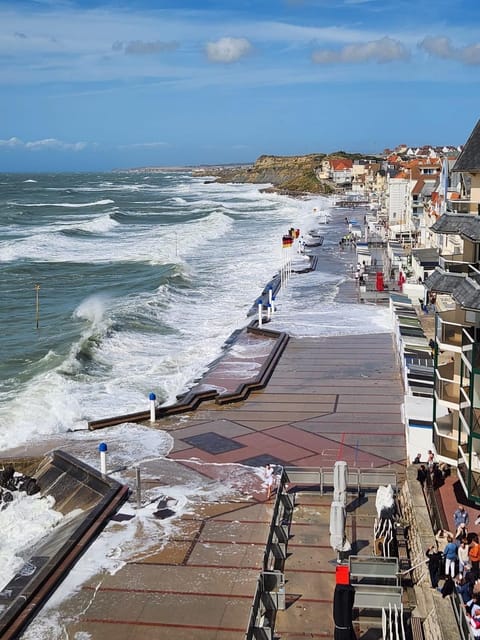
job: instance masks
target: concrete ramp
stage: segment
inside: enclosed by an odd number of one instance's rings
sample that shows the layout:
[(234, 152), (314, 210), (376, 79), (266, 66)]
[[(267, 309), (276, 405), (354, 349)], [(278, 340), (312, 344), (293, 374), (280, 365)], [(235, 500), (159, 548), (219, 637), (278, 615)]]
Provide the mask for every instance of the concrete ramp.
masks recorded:
[(32, 548), (22, 567), (0, 593), (0, 640), (15, 639), (34, 617), (38, 609), (55, 589), (79, 557), (102, 529), (108, 520), (128, 497), (128, 488), (64, 452), (57, 450), (42, 461), (34, 474), (44, 496), (49, 495), (55, 497), (55, 509), (66, 515), (78, 510), (78, 514), (58, 526), (36, 548)]

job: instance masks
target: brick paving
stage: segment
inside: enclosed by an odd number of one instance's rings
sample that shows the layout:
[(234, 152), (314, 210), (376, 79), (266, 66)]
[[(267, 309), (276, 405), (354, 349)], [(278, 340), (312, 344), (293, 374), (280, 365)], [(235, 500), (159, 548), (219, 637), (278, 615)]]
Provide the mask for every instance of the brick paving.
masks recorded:
[[(223, 463), (262, 464), (269, 460), (295, 466), (330, 467), (340, 458), (357, 467), (386, 467), (403, 474), (405, 459), (405, 442), (401, 411), (403, 396), (401, 379), (395, 360), (391, 334), (297, 339), (291, 337), (265, 389), (251, 393), (246, 400), (226, 405), (204, 402), (195, 412), (158, 421), (158, 428), (167, 430), (175, 442), (170, 454), (173, 475), (185, 466), (208, 478), (218, 478)], [(204, 503), (201, 508), (175, 522), (176, 532), (166, 545), (153, 542), (148, 554), (131, 561), (114, 575), (95, 576), (61, 606), (65, 629), (71, 638), (81, 631), (98, 640), (114, 637), (118, 640), (156, 639), (183, 640), (243, 640), (272, 516), (272, 501), (265, 502), (265, 491), (258, 478), (252, 492), (218, 502)], [(328, 638), (333, 636), (332, 609), (336, 555), (329, 546), (328, 526), (331, 496), (298, 494), (285, 569), (288, 609), (279, 613), (276, 628), (281, 638)], [(359, 510), (348, 514), (347, 533), (358, 553), (370, 553), (375, 509), (371, 499)], [(216, 384), (213, 369), (208, 383)], [(155, 473), (155, 462), (151, 462), (149, 471)]]

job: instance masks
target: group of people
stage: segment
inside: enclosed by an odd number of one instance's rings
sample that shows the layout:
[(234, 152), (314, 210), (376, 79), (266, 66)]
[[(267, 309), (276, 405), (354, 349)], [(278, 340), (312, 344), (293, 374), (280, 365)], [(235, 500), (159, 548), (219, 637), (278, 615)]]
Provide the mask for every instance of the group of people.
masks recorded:
[[(442, 530), (436, 536), (436, 545), (429, 547), (426, 552), (431, 583), (432, 587), (438, 589), (444, 598), (456, 591), (460, 596), (464, 605), (473, 630), (478, 629), (478, 635), (474, 633), (475, 637), (480, 637), (480, 541), (477, 532), (469, 532), (470, 515), (463, 505), (459, 504), (453, 515), (453, 532)], [(474, 525), (480, 524), (480, 515), (475, 520)], [(444, 578), (443, 586), (439, 587), (439, 581)]]
[(348, 247), (355, 248), (356, 246), (357, 238), (355, 234), (351, 233), (348, 234), (344, 236), (343, 236), (339, 242), (340, 251), (341, 250), (343, 250), (345, 246), (350, 246)]
[(417, 472), (417, 479), (423, 488), (428, 478), (430, 478), (431, 484), (434, 489), (436, 489), (443, 485), (446, 478), (451, 475), (451, 466), (447, 463), (439, 463), (435, 461), (435, 456), (432, 450), (428, 450), (427, 459), (426, 463), (421, 463), (421, 455), (419, 452), (412, 462), (419, 465)]
[(356, 281), (356, 283), (361, 285), (366, 283), (368, 279), (368, 275), (365, 261), (362, 262), (364, 263), (357, 262), (357, 263), (354, 276)]

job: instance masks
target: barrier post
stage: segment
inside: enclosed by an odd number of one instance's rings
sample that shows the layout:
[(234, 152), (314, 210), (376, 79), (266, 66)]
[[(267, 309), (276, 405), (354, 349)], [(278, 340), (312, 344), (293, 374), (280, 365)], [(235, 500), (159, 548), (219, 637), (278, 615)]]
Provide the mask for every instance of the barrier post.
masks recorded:
[(136, 485), (137, 509), (141, 509), (141, 477), (140, 468), (141, 467), (137, 466), (135, 467)]
[(155, 403), (156, 397), (155, 393), (151, 392), (149, 395), (150, 411), (150, 421), (151, 423), (155, 422), (156, 418)]
[(258, 305), (258, 326), (261, 327), (262, 327), (262, 312), (263, 306), (262, 299), (258, 299), (257, 303)]
[(108, 448), (106, 443), (103, 442), (98, 445), (98, 449), (100, 453), (100, 468), (102, 475), (106, 475), (107, 471), (106, 456), (107, 450)]

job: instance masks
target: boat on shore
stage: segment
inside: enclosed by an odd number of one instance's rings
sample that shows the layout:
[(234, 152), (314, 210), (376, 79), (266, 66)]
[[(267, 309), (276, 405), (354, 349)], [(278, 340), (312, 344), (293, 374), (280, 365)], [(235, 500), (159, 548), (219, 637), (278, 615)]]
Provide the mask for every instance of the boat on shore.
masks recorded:
[(316, 235), (310, 234), (311, 236), (311, 240), (306, 240), (304, 243), (304, 247), (308, 248), (319, 247), (323, 245), (324, 240), (324, 236), (322, 235)]

